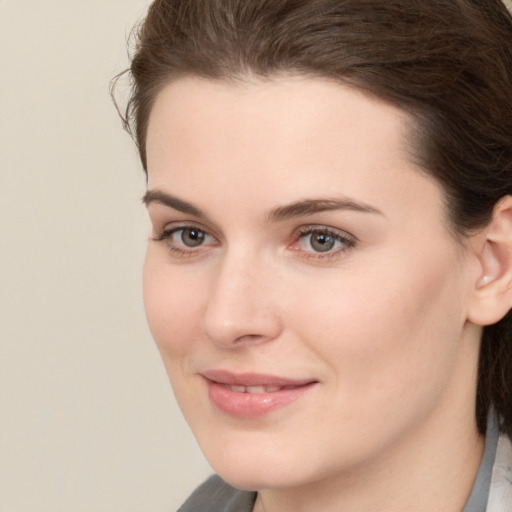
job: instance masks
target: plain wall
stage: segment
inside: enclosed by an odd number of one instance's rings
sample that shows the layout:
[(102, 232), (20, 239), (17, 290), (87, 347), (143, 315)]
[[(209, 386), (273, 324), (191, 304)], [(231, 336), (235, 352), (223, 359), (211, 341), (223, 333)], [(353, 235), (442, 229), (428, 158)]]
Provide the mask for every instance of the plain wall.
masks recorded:
[(146, 0), (0, 0), (0, 366), (0, 512), (173, 512), (194, 487), (210, 473), (175, 405), (165, 371), (146, 325), (141, 295), (141, 269), (148, 230), (146, 214), (140, 200), (146, 186), (132, 140), (122, 129), (108, 92), (110, 78), (127, 66), (125, 43), (128, 32), (150, 2)]

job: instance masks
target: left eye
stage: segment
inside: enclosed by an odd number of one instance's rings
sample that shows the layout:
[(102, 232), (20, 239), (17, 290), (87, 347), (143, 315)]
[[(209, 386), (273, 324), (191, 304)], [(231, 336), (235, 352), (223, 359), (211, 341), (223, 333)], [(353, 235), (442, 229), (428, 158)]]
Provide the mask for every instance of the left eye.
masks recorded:
[(316, 229), (302, 234), (299, 239), (298, 243), (301, 249), (310, 252), (323, 253), (327, 253), (336, 249), (346, 247), (350, 247), (354, 245), (354, 241), (345, 236), (325, 229)]

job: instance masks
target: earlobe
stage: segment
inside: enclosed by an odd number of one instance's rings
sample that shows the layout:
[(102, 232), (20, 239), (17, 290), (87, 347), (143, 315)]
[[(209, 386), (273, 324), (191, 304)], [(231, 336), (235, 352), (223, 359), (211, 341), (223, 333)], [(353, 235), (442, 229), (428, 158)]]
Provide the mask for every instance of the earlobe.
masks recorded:
[(477, 235), (479, 242), (477, 256), (479, 260), (481, 269), (474, 286), (473, 295), (468, 316), (469, 321), (482, 326), (494, 324), (503, 318), (512, 307), (512, 196), (505, 196), (495, 206), (491, 220), (487, 226)]

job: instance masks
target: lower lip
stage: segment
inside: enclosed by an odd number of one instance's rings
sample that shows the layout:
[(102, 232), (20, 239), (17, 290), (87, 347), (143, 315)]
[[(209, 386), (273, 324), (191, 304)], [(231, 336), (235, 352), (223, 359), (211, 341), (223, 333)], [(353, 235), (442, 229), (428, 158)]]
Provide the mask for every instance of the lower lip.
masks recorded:
[(228, 415), (240, 418), (247, 419), (262, 417), (301, 398), (305, 393), (313, 387), (316, 383), (312, 383), (291, 388), (286, 388), (279, 391), (268, 393), (256, 394), (244, 392), (235, 392), (226, 386), (206, 379), (208, 390), (208, 394), (211, 401), (217, 408)]

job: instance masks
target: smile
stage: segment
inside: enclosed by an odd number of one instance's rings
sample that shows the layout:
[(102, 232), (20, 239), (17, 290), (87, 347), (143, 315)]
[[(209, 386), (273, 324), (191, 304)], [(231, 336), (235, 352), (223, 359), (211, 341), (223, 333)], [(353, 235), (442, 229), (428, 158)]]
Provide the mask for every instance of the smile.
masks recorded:
[(272, 386), (227, 386), (232, 392), (241, 393), (259, 394), (270, 393), (274, 393), (286, 389), (286, 387)]
[(296, 380), (257, 374), (234, 374), (221, 370), (216, 370), (203, 373), (202, 375), (206, 383), (208, 396), (212, 404), (218, 409), (228, 415), (243, 419), (259, 418), (271, 413), (300, 399), (319, 382), (309, 379)]

